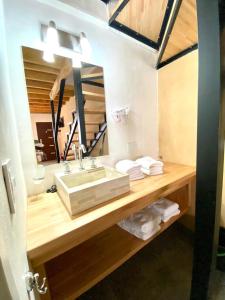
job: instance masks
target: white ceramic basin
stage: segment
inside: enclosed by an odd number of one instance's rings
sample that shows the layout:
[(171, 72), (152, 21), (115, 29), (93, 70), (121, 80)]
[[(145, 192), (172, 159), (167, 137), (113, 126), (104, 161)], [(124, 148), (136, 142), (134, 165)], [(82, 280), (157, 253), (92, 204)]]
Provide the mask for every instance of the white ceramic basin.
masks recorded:
[(77, 172), (74, 172), (69, 174), (59, 173), (55, 174), (55, 179), (59, 196), (70, 213), (72, 215), (76, 214), (104, 202), (126, 193), (130, 191), (129, 176), (118, 172), (114, 169), (106, 167), (99, 167), (99, 168)]

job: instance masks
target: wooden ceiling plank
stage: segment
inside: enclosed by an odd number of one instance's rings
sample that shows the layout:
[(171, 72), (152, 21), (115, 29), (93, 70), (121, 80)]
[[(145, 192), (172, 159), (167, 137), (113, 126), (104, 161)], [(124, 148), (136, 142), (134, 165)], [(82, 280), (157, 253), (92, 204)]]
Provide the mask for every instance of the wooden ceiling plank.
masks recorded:
[(24, 61), (27, 62), (34, 63), (46, 66), (50, 66), (58, 69), (62, 69), (61, 68), (65, 61), (65, 58), (60, 56), (55, 55), (55, 61), (54, 63), (50, 63), (46, 62), (43, 58), (43, 51), (42, 51), (35, 49), (26, 47), (22, 47), (23, 57)]
[[(31, 93), (28, 92), (28, 96), (30, 99), (37, 98), (37, 99), (50, 100), (50, 96), (48, 95), (41, 94)], [(64, 96), (63, 99), (65, 100), (69, 100), (70, 96)], [(55, 98), (58, 99), (58, 96)]]
[[(29, 104), (36, 105), (49, 105), (50, 108), (50, 101), (41, 101), (33, 100), (29, 99)], [(54, 100), (54, 102), (53, 103), (57, 105), (58, 105), (59, 102)], [(66, 104), (66, 101), (64, 101), (63, 104)]]
[(25, 73), (26, 79), (34, 80), (38, 81), (42, 81), (53, 84), (57, 76), (57, 75), (52, 74), (48, 74), (41, 72), (37, 71), (27, 70), (25, 68)]
[(97, 73), (85, 74), (80, 77), (83, 79), (90, 79), (94, 78), (99, 79), (103, 77), (103, 72), (101, 72)]
[[(48, 96), (49, 99), (50, 90), (37, 88), (28, 88), (30, 87), (27, 88), (28, 94), (31, 93), (37, 94), (38, 96), (45, 95), (43, 96)], [(74, 96), (74, 92), (70, 90), (66, 89), (66, 88), (65, 86), (64, 96), (66, 97), (70, 97)]]
[(130, 0), (127, 4), (119, 14), (115, 20), (126, 26), (156, 43), (158, 42), (159, 36), (163, 21), (166, 11), (168, 3), (168, 0)]
[(49, 66), (44, 66), (39, 64), (35, 64), (26, 62), (24, 62), (24, 69), (26, 70), (42, 72), (44, 73), (56, 75), (57, 76), (59, 72), (59, 70), (55, 68), (53, 68)]
[[(52, 88), (52, 84), (48, 82), (41, 81), (29, 79), (26, 80), (27, 83), (27, 87), (44, 89), (51, 90)], [(72, 85), (66, 85), (65, 88), (66, 90), (73, 91), (74, 89)]]
[(164, 62), (174, 56), (195, 45), (198, 41), (198, 36), (197, 17), (196, 4), (196, 0), (186, 0), (182, 2), (175, 24), (168, 41), (168, 43), (163, 56), (160, 62)]
[[(28, 101), (31, 102), (36, 102), (40, 103), (44, 102), (44, 101), (38, 98), (28, 98)], [(63, 104), (67, 102), (69, 100), (65, 100), (64, 102), (63, 100)], [(56, 100), (56, 103), (58, 103), (58, 100)]]

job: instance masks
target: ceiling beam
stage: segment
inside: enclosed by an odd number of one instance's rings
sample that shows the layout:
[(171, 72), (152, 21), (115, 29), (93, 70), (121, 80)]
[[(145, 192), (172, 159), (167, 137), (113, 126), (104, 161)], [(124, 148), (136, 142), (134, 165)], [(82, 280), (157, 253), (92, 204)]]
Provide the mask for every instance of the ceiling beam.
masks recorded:
[[(29, 99), (29, 104), (45, 105), (49, 105), (50, 107), (50, 101), (45, 101), (47, 100), (43, 101), (44, 100), (40, 101), (31, 99)], [(54, 104), (56, 104), (57, 106), (58, 103), (59, 102), (54, 100)], [(63, 104), (66, 104), (66, 101), (63, 101)]]
[(115, 22), (115, 20), (119, 14), (127, 4), (130, 1), (128, 0), (119, 0), (116, 4), (114, 10), (113, 8), (113, 12), (112, 12), (109, 20), (109, 24), (111, 24), (114, 20)]
[[(34, 88), (38, 88), (48, 90), (50, 91), (52, 88), (52, 84), (48, 82), (41, 81), (29, 79), (26, 80), (27, 84), (27, 87)], [(75, 90), (74, 89), (72, 85), (66, 85), (65, 89), (71, 91)]]
[(156, 67), (157, 69), (161, 61), (166, 48), (172, 31), (174, 27), (177, 17), (178, 14), (182, 3), (182, 0), (176, 0), (175, 4), (174, 5), (174, 9), (173, 9), (171, 17), (169, 21), (168, 27), (166, 31), (164, 39), (162, 41), (161, 46), (159, 50), (159, 54), (156, 65)]
[(50, 83), (53, 84), (57, 76), (58, 75), (51, 74), (47, 74), (42, 72), (30, 70), (26, 70), (25, 68), (25, 73), (26, 79), (34, 80), (42, 82)]
[(192, 46), (175, 55), (171, 57), (165, 61), (161, 62), (158, 66), (157, 64), (157, 69), (159, 69), (169, 64), (174, 61), (191, 52), (198, 49), (198, 44), (196, 44)]
[(40, 64), (36, 64), (25, 62), (24, 61), (24, 66), (25, 70), (36, 71), (45, 73), (50, 74), (56, 75), (57, 76), (59, 72), (59, 70), (53, 67), (41, 65)]
[[(28, 93), (29, 100), (30, 99), (36, 99), (34, 98), (38, 99), (45, 100), (50, 100), (50, 96), (48, 95), (40, 94), (32, 93)], [(64, 98), (65, 100), (69, 100), (70, 96), (65, 96)], [(58, 99), (58, 96), (55, 98)]]
[[(39, 95), (37, 96), (45, 95), (45, 96), (47, 95), (49, 99), (50, 90), (38, 88), (28, 87), (27, 89), (28, 93), (33, 93)], [(66, 89), (67, 86), (65, 88), (64, 96), (67, 97), (67, 96), (70, 97), (74, 96), (74, 92), (71, 90)]]
[(51, 99), (54, 99), (59, 92), (60, 88), (61, 81), (69, 76), (72, 71), (72, 65), (71, 60), (67, 59), (66, 61), (65, 59), (65, 63), (61, 69), (57, 77), (55, 80), (51, 90), (50, 95)]

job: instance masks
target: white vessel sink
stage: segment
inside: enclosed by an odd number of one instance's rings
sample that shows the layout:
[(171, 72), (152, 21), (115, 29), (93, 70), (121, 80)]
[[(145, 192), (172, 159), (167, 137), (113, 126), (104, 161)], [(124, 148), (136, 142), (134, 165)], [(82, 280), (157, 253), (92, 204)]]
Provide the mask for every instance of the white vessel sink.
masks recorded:
[(106, 167), (99, 167), (99, 168), (77, 172), (74, 172), (69, 174), (59, 173), (55, 174), (55, 179), (59, 196), (63, 202), (70, 214), (74, 215), (87, 209), (126, 193), (130, 191), (129, 176), (118, 172), (114, 169)]

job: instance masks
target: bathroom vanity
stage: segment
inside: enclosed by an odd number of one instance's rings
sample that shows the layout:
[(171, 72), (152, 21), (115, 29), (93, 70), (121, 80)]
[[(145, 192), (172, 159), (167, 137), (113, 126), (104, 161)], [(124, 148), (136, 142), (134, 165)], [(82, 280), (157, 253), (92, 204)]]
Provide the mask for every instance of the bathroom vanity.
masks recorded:
[[(186, 213), (190, 203), (194, 197), (195, 168), (171, 163), (165, 163), (165, 170), (163, 175), (153, 176), (148, 176), (141, 180), (131, 182), (131, 189), (129, 193), (71, 217), (68, 213), (57, 193), (51, 194), (42, 194), (28, 198), (27, 254), (32, 268), (42, 276), (46, 276), (49, 288), (47, 295), (42, 295), (40, 299), (74, 299), (86, 291), (112, 272)], [(180, 215), (174, 217), (166, 223), (161, 224), (161, 230), (151, 238), (145, 241), (140, 240), (118, 227), (117, 222), (142, 209), (162, 196), (170, 199), (178, 203), (181, 211)]]

